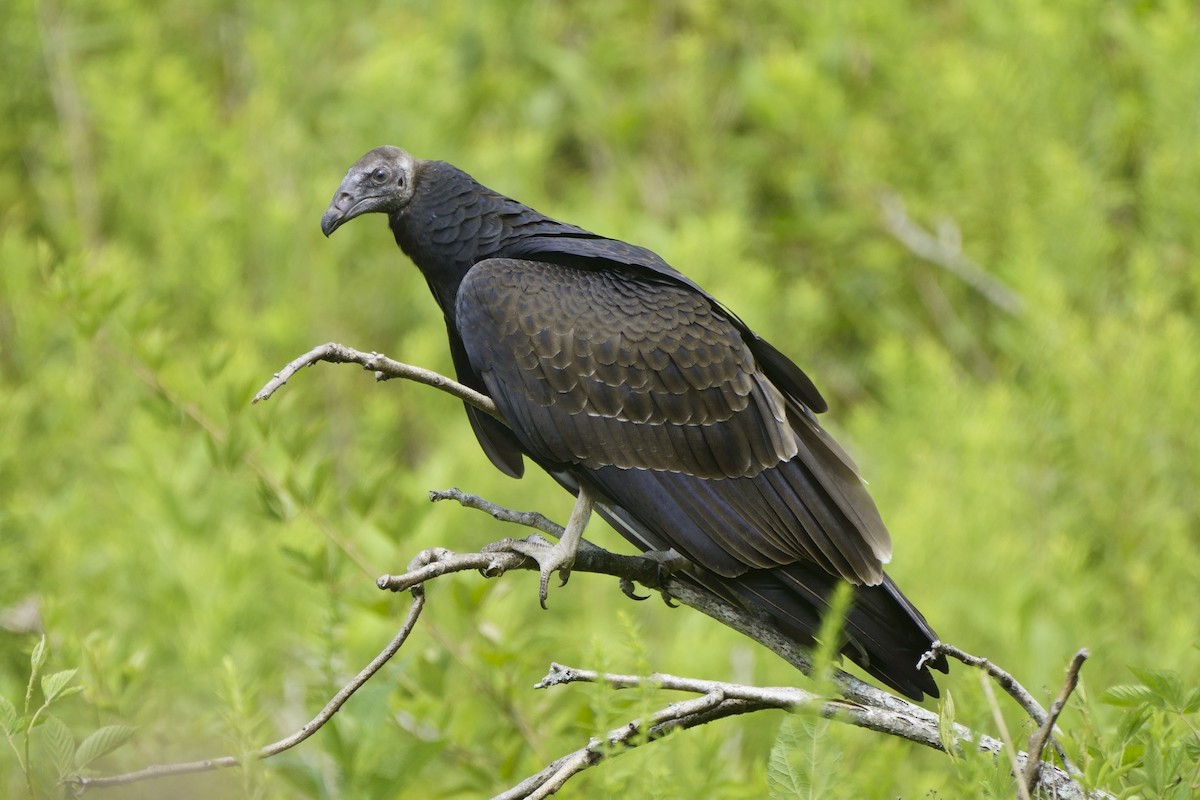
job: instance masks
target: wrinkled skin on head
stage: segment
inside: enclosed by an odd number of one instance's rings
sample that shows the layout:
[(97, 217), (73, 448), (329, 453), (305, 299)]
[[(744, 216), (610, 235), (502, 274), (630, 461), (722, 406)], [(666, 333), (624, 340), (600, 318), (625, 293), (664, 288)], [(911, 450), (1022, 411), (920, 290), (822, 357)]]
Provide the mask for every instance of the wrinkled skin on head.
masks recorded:
[(348, 221), (367, 213), (377, 212), (389, 214), (404, 207), (413, 198), (416, 170), (420, 162), (402, 149), (391, 146), (382, 146), (369, 151), (350, 168), (336, 192), (321, 221), (321, 230), (327, 237)]

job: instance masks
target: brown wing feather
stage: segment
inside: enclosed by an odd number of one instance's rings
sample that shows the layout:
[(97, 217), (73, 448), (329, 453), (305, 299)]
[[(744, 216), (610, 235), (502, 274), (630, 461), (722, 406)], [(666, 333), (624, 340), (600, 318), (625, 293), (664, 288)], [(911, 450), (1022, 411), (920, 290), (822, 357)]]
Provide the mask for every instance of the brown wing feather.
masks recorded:
[(511, 259), (491, 259), (474, 266), (463, 281), (456, 303), (457, 325), (472, 363), (525, 448), (545, 465), (622, 471), (660, 475), (657, 491), (688, 498), (685, 514), (693, 520), (689, 541), (677, 541), (678, 548), (722, 575), (805, 559), (855, 582), (876, 583), (882, 579), (881, 561), (891, 552), (887, 532), (851, 464), (796, 397), (785, 396), (764, 374), (738, 328), (709, 299), (686, 286), (648, 281), (630, 274)]
[[(478, 367), (483, 376), (506, 369), (500, 379), (530, 407), (528, 416), (548, 450), (536, 454), (556, 463), (683, 471), (703, 478), (746, 477), (795, 456), (800, 444), (786, 417), (786, 398), (759, 375), (754, 359), (736, 328), (703, 297), (685, 287), (640, 282), (618, 273), (581, 270), (539, 262), (493, 259), (475, 266), (464, 281), (458, 300), (458, 326), (484, 356)], [(666, 436), (646, 439), (651, 426)]]

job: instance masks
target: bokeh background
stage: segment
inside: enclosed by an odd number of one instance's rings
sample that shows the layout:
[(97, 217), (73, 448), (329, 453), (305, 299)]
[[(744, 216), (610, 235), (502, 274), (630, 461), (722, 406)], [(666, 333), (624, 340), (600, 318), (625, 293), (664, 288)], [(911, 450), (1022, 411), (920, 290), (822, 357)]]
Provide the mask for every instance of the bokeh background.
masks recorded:
[[(1093, 782), (1149, 797), (1188, 797), (1196, 782), (1195, 703), (1153, 702), (1196, 685), (1200, 666), (1200, 263), (1200, 9), (1188, 2), (582, 2), (242, 2), (7, 0), (0, 8), (0, 693), (22, 711), (31, 650), (44, 631), (51, 672), (75, 668), (78, 692), (50, 709), (77, 742), (103, 725), (137, 725), (133, 739), (92, 766), (101, 773), (247, 750), (294, 730), (388, 641), (409, 601), (380, 593), (372, 582), (435, 543), (469, 550), (515, 532), (476, 512), (426, 502), (426, 491), (453, 485), (563, 520), (570, 498), (542, 475), (504, 479), (477, 449), (458, 403), (433, 390), (326, 364), (304, 372), (269, 403), (250, 406), (251, 394), (291, 357), (330, 339), (449, 373), (442, 321), (418, 273), (396, 249), (381, 217), (323, 239), (317, 221), (350, 162), (384, 142), (459, 165), (487, 184), (564, 220), (657, 249), (803, 366), (832, 402), (827, 423), (856, 456), (897, 542), (891, 572), (946, 640), (1001, 663), (1048, 703), (1076, 649), (1090, 647), (1082, 688), (1061, 721), (1066, 743)], [(96, 793), (102, 797), (410, 798), (488, 796), (665, 698), (580, 686), (533, 692), (550, 661), (630, 672), (658, 670), (716, 679), (806, 685), (785, 663), (696, 613), (623, 599), (613, 581), (579, 574), (539, 610), (532, 573), (491, 581), (467, 574), (436, 581), (424, 620), (408, 646), (314, 739), (265, 765)], [(812, 725), (774, 713), (714, 724), (627, 754), (576, 779), (570, 797), (1012, 797), (1003, 767), (946, 756), (858, 730)], [(0, 743), (0, 794), (54, 796), (58, 738), (35, 728), (27, 780), (19, 737)], [(942, 682), (959, 722), (997, 733), (977, 676), (961, 666)], [(1003, 703), (1021, 747), (1029, 728)], [(626, 548), (597, 521), (591, 539)]]

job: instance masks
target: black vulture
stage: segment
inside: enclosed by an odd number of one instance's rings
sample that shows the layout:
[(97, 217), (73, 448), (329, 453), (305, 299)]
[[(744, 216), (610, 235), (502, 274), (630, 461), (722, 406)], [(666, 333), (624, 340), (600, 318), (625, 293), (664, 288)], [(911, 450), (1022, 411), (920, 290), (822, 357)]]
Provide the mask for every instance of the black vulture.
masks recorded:
[(882, 569), (892, 555), (889, 535), (851, 460), (815, 420), (828, 406), (812, 382), (796, 365), (701, 288), (650, 250), (557, 221), (482, 185), (450, 163), (420, 160), (394, 146), (372, 149), (350, 168), (320, 223), (325, 236), (369, 211), (386, 214), (397, 244), (421, 271), (444, 315), (457, 380), (493, 398), (507, 425), (469, 406), (466, 410), (477, 439), (492, 463), (509, 476), (521, 477), (526, 456), (578, 497), (565, 535), (554, 547), (523, 547), (541, 565), (543, 605), (549, 574), (570, 569), (581, 534), (593, 508), (642, 551), (675, 552), (687, 558), (686, 578), (758, 613), (800, 645), (811, 646), (832, 592), (843, 579), (856, 587), (843, 630), (845, 655), (884, 683), (914, 699), (939, 693), (927, 666), (947, 669), (941, 657), (918, 669), (918, 662), (937, 636)]

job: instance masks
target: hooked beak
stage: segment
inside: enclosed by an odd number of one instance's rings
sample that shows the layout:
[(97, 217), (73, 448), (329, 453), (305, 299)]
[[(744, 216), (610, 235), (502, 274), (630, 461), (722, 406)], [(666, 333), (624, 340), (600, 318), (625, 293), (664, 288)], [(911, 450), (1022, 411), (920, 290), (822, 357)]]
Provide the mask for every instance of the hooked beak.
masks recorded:
[(339, 189), (333, 200), (321, 219), (321, 229), (324, 235), (328, 237), (345, 223), (362, 213), (360, 207), (364, 204), (360, 201), (356, 203), (352, 194)]

